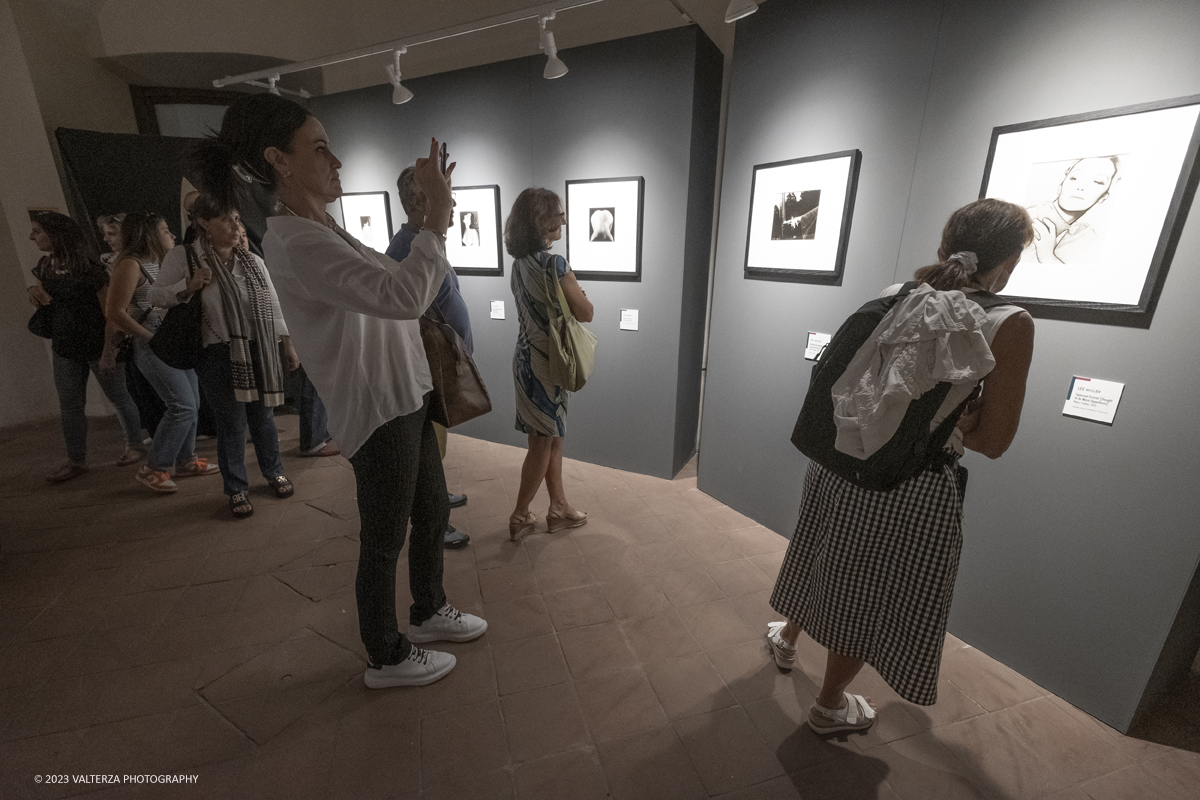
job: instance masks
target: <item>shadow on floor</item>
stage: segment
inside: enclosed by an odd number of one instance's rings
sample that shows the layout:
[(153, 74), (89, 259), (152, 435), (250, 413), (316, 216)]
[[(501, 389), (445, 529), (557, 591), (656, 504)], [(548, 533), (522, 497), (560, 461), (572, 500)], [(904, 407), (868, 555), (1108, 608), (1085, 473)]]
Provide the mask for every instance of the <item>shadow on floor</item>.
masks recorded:
[(1200, 672), (1193, 670), (1170, 691), (1138, 716), (1128, 733), (1132, 737), (1200, 754)]

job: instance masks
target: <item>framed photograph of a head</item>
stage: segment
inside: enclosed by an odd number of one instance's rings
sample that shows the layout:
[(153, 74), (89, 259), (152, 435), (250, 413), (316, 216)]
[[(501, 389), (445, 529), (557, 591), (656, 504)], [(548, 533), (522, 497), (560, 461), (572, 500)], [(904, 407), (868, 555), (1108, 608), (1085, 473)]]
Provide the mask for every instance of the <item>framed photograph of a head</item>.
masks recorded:
[(453, 194), (455, 202), (453, 221), (446, 238), (446, 256), (459, 275), (470, 275), (503, 276), (504, 269), (499, 185), (453, 187)]
[(367, 192), (363, 193), (344, 193), (339, 201), (343, 227), (352, 236), (367, 246), (381, 253), (385, 252), (390, 242), (392, 234), (392, 227), (390, 215), (390, 202), (388, 192)]
[(980, 196), (1000, 198), (1026, 207), (1033, 221), (1034, 233), (1003, 293), (1037, 317), (1148, 328), (1197, 185), (1197, 151), (1200, 146), (1200, 95), (1159, 102), (994, 128)]
[(861, 151), (851, 150), (758, 165), (753, 170), (744, 277), (751, 279), (841, 285), (861, 157)]
[(640, 282), (644, 190), (644, 177), (619, 178), (566, 181), (566, 238), (567, 258), (578, 279), (627, 280)]

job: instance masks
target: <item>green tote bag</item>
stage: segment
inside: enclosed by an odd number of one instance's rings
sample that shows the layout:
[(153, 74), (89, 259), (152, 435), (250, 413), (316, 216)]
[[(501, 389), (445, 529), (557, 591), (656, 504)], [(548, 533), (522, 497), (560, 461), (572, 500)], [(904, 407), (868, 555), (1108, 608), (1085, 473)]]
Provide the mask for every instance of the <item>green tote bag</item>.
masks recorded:
[(551, 265), (561, 316), (557, 314), (552, 301), (549, 305), (549, 351), (548, 355), (550, 374), (556, 384), (569, 391), (577, 391), (583, 387), (592, 373), (597, 340), (596, 336), (574, 317), (567, 302), (557, 275), (557, 270)]

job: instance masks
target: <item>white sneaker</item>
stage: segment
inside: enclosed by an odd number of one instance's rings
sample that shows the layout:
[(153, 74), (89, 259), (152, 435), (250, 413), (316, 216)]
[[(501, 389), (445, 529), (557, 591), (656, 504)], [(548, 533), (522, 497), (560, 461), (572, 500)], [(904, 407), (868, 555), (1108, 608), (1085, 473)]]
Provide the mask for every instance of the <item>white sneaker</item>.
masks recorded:
[(419, 643), (439, 641), (464, 642), (472, 640), (483, 634), (487, 628), (486, 620), (474, 615), (460, 612), (447, 603), (432, 617), (420, 625), (410, 625), (406, 636), (410, 642)]
[(413, 645), (407, 658), (398, 664), (381, 666), (369, 665), (364, 674), (364, 682), (367, 687), (374, 689), (410, 686), (423, 686), (435, 682), (450, 672), (456, 664), (456, 658), (453, 654), (425, 650)]

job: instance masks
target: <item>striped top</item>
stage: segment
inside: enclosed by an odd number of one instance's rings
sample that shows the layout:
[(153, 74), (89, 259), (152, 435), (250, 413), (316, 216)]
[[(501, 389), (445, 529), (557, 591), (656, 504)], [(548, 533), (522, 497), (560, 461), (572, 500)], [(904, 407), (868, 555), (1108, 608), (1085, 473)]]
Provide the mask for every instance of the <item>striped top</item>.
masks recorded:
[(153, 306), (148, 297), (149, 289), (157, 279), (160, 268), (159, 262), (139, 262), (142, 272), (139, 278), (139, 284), (133, 292), (128, 309), (128, 313), (136, 321), (140, 321), (150, 316)]

